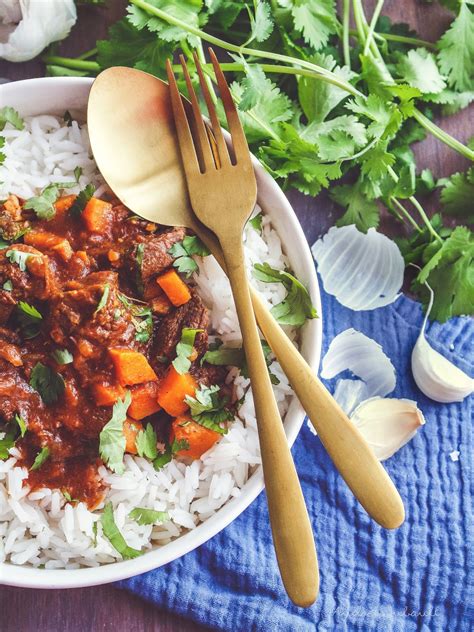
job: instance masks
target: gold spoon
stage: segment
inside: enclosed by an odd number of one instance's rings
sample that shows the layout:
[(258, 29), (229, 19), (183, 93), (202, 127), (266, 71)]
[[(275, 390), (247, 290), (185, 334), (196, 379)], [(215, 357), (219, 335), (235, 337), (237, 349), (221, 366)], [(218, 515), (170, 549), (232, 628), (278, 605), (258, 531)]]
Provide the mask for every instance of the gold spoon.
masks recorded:
[[(94, 156), (104, 178), (121, 201), (138, 215), (157, 223), (172, 226), (184, 226), (194, 231), (208, 247), (222, 266), (224, 260), (216, 237), (198, 221), (190, 205), (170, 101), (168, 84), (144, 72), (124, 67), (113, 67), (101, 73), (92, 86), (88, 107), (88, 126)], [(251, 288), (252, 303), (259, 326), (336, 467), (360, 503), (378, 523), (387, 528), (397, 528), (405, 520), (403, 503), (392, 481), (358, 430), (351, 422), (276, 322), (257, 292)]]

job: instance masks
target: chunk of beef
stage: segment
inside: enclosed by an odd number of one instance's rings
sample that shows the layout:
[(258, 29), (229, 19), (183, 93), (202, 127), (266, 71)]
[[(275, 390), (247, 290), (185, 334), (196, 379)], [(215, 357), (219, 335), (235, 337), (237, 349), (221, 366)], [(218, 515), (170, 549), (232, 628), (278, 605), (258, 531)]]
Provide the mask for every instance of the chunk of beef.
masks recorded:
[(33, 412), (37, 413), (45, 408), (38, 394), (22, 377), (18, 369), (9, 362), (0, 358), (0, 416), (9, 421), (13, 419), (15, 414), (18, 413), (26, 420), (30, 418)]
[[(35, 248), (25, 244), (13, 244), (13, 245), (0, 251), (0, 284), (6, 283), (4, 281), (10, 280), (13, 288), (11, 294), (15, 300), (30, 299), (33, 297), (42, 300), (47, 299), (58, 291), (57, 280), (56, 282), (54, 264), (47, 255), (45, 255)], [(24, 271), (17, 263), (12, 263), (6, 255), (12, 250), (31, 255), (26, 259)]]
[(16, 304), (16, 301), (12, 295), (12, 293), (4, 290), (0, 290), (0, 325), (4, 325), (8, 320)]
[(228, 371), (226, 367), (220, 366), (216, 366), (205, 363), (200, 367), (200, 363), (193, 363), (191, 371), (197, 382), (206, 386), (215, 385), (213, 384), (224, 385)]
[[(141, 266), (141, 276), (144, 283), (150, 278), (161, 273), (173, 263), (173, 257), (167, 252), (173, 245), (183, 240), (185, 236), (185, 229), (181, 227), (176, 227), (159, 234), (150, 236), (144, 243), (143, 256)], [(133, 255), (135, 258), (135, 251)]]
[[(199, 357), (204, 353), (207, 348), (209, 319), (208, 309), (197, 294), (193, 293), (192, 298), (186, 303), (164, 317), (161, 321), (153, 344), (153, 348), (151, 356), (151, 363), (156, 362), (157, 357), (164, 356), (170, 359), (175, 358), (175, 349), (181, 337), (182, 328), (188, 328), (203, 329), (203, 332), (197, 334), (194, 345)], [(163, 366), (158, 363), (156, 367), (158, 371)]]
[(22, 216), (22, 210), (20, 201), (16, 195), (10, 195), (0, 207), (0, 233), (4, 239), (11, 241), (15, 240), (26, 229), (30, 222), (25, 221)]
[[(58, 294), (51, 302), (50, 319), (50, 335), (55, 342), (64, 345), (73, 341), (81, 353), (90, 357), (96, 357), (101, 354), (104, 348), (119, 345), (129, 346), (133, 342), (135, 335), (135, 328), (132, 322), (132, 316), (124, 307), (119, 299), (118, 278), (115, 272), (105, 271), (90, 274), (84, 281), (74, 281), (67, 284), (67, 290)], [(97, 308), (102, 298), (105, 302), (103, 306)]]

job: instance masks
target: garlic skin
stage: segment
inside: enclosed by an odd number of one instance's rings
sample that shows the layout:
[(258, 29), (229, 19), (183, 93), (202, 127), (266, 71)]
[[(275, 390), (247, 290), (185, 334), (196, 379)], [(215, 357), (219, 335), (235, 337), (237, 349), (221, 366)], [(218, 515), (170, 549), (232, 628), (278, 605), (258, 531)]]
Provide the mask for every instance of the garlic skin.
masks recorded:
[(358, 405), (369, 398), (370, 396), (365, 382), (361, 380), (343, 379), (339, 379), (336, 383), (333, 397), (345, 413), (349, 415), (353, 412)]
[(426, 286), (430, 292), (430, 300), (420, 333), (412, 352), (411, 361), (411, 366), (414, 379), (419, 389), (428, 397), (436, 402), (445, 403), (460, 402), (474, 391), (474, 380), (437, 351), (433, 349), (426, 339), (425, 334), (426, 323), (434, 300), (434, 294), (430, 286), (425, 282)]
[(389, 458), (414, 437), (419, 427), (425, 424), (424, 416), (417, 406), (416, 402), (406, 399), (395, 399), (375, 397), (361, 403), (355, 410), (350, 418), (357, 427), (380, 461), (384, 461)]
[(73, 0), (0, 0), (0, 57), (13, 62), (22, 62), (33, 58), (39, 54), (51, 43), (62, 39), (68, 35), (77, 18), (76, 6)]

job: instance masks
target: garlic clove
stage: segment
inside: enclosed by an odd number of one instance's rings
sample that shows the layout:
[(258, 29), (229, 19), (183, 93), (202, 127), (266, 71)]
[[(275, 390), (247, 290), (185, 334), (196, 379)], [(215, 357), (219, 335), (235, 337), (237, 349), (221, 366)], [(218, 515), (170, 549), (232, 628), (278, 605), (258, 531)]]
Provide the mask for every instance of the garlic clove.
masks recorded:
[(331, 342), (322, 362), (321, 376), (325, 379), (330, 379), (348, 369), (357, 377), (366, 383), (367, 389), (366, 397), (385, 396), (394, 390), (396, 383), (396, 376), (394, 367), (380, 345), (376, 341), (353, 329), (349, 328), (336, 336)]
[(376, 397), (362, 402), (355, 410), (351, 416), (351, 420), (357, 427), (374, 452), (378, 459), (382, 461), (388, 459), (413, 438), (417, 431), (425, 422), (422, 412), (418, 408), (415, 401), (404, 399), (393, 399)]
[(426, 339), (425, 334), (426, 323), (434, 300), (434, 294), (431, 287), (425, 282), (426, 286), (430, 292), (430, 300), (420, 333), (412, 352), (411, 363), (413, 376), (418, 387), (426, 396), (435, 401), (442, 403), (460, 402), (474, 391), (474, 380), (432, 347)]
[(330, 228), (327, 234), (314, 243), (311, 250), (325, 289), (329, 294), (334, 295), (341, 304), (355, 311), (375, 309), (389, 304), (396, 300), (402, 287), (405, 264), (397, 244), (371, 227), (365, 235), (353, 225), (347, 226)]

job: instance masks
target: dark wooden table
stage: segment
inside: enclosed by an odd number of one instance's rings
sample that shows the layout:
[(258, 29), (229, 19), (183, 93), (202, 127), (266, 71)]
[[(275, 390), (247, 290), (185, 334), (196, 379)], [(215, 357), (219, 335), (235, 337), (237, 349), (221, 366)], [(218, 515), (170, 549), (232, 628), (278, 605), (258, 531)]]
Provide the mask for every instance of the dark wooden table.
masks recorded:
[[(114, 630), (136, 632), (155, 630), (161, 632), (198, 632), (204, 628), (188, 622), (174, 615), (164, 612), (129, 594), (106, 585), (99, 587), (59, 591), (22, 589), (0, 586), (0, 631), (5, 632), (85, 632)], [(61, 53), (67, 56), (77, 55), (95, 46), (95, 40), (106, 35), (108, 25), (123, 16), (127, 0), (109, 0), (105, 8), (79, 8), (79, 19), (67, 41), (61, 44)], [(449, 14), (436, 4), (431, 5), (413, 0), (386, 0), (383, 12), (395, 21), (407, 22), (425, 39), (434, 40), (443, 32), (449, 20)], [(320, 195), (316, 200), (290, 191), (288, 195), (302, 224), (310, 244), (334, 222), (338, 212), (326, 196)], [(444, 145), (432, 138), (428, 138), (415, 148), (420, 168), (430, 167), (436, 177), (445, 176), (467, 167), (467, 161)], [(17, 64), (0, 61), (0, 77), (17, 80), (44, 75), (44, 66), (38, 59), (27, 63)], [(445, 130), (463, 142), (473, 135), (472, 118), (474, 112), (472, 108), (443, 120), (442, 125)], [(398, 229), (389, 218), (384, 218), (384, 230), (389, 233)], [(369, 13), (374, 4), (373, 0), (364, 3)], [(436, 197), (427, 208), (436, 209)]]

